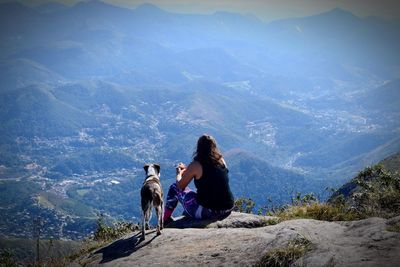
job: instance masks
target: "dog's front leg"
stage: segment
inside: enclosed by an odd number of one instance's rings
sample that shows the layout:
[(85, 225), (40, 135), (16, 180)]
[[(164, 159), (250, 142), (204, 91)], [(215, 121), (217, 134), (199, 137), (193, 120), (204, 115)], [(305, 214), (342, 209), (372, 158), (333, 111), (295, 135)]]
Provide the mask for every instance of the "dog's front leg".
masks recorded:
[(157, 219), (157, 235), (161, 235), (161, 231), (162, 219), (162, 209), (160, 204), (159, 207), (158, 205), (156, 209)]
[(143, 210), (142, 215), (142, 224), (141, 231), (142, 235), (141, 236), (141, 240), (145, 240), (145, 214)]
[(160, 224), (160, 229), (162, 230), (164, 227), (164, 220), (163, 222), (164, 214), (164, 206), (162, 201), (161, 204), (161, 209)]

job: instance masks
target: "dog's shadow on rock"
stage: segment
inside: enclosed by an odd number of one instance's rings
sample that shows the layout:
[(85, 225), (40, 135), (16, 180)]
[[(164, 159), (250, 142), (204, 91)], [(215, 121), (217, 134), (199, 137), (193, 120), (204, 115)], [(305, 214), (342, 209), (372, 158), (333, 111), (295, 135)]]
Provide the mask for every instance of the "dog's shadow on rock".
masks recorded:
[(152, 238), (148, 240), (140, 240), (141, 234), (140, 232), (130, 237), (125, 239), (121, 239), (114, 242), (107, 246), (98, 250), (93, 254), (102, 254), (102, 259), (100, 263), (104, 263), (112, 261), (119, 258), (127, 257), (136, 251), (146, 246), (152, 242), (157, 236), (156, 235)]

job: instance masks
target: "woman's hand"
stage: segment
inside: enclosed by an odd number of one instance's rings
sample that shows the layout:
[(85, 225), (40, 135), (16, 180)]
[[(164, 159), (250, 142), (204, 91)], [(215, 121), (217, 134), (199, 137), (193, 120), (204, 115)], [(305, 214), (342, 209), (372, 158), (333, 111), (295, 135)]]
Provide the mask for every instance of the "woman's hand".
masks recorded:
[(180, 162), (176, 167), (176, 174), (182, 174), (182, 172), (186, 169), (186, 165), (184, 163)]
[(197, 177), (201, 177), (202, 173), (202, 168), (199, 162), (193, 161), (186, 169), (186, 167), (183, 163), (178, 165), (176, 169), (177, 169), (177, 174), (176, 179), (177, 183), (177, 187), (182, 190), (186, 188), (192, 179)]
[(182, 178), (183, 173), (186, 169), (186, 165), (185, 164), (181, 162), (182, 163), (179, 163), (176, 167), (176, 182), (178, 183)]

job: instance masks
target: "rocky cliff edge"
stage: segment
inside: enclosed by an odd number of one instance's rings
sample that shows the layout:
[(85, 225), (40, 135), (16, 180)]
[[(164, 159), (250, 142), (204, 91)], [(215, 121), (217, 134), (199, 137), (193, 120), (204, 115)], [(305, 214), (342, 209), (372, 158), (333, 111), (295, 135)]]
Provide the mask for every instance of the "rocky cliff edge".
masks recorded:
[(283, 251), (300, 239), (308, 247), (291, 265), (296, 266), (399, 266), (400, 260), (400, 232), (390, 231), (391, 227), (400, 223), (400, 216), (389, 219), (373, 218), (358, 221), (340, 222), (331, 222), (303, 219), (284, 221), (277, 224), (277, 218), (260, 216), (233, 212), (230, 216), (218, 221), (196, 221), (184, 217), (174, 222), (162, 231), (162, 235), (156, 236), (155, 231), (149, 230), (146, 235), (146, 240), (140, 242), (140, 232), (132, 233), (101, 248), (79, 259), (72, 265), (95, 266), (189, 266), (200, 265), (223, 266), (244, 266), (265, 265), (265, 255), (276, 255), (272, 253)]

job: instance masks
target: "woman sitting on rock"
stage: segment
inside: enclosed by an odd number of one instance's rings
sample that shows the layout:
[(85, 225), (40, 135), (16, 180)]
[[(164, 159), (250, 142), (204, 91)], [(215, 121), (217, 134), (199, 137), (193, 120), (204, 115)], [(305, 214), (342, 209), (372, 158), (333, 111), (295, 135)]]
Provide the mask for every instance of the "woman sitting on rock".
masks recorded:
[[(167, 223), (172, 220), (171, 216), (179, 201), (184, 209), (184, 213), (190, 217), (199, 219), (212, 218), (217, 218), (229, 214), (233, 208), (234, 204), (234, 199), (230, 189), (229, 183), (228, 170), (222, 155), (217, 146), (215, 139), (211, 136), (207, 135), (203, 135), (198, 139), (197, 148), (194, 154), (192, 162), (187, 167), (181, 162), (176, 169), (176, 182), (170, 186), (167, 196), (164, 215), (164, 222)], [(191, 190), (187, 187), (193, 178), (197, 192)]]

